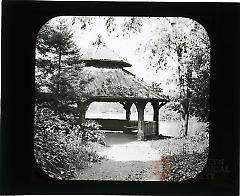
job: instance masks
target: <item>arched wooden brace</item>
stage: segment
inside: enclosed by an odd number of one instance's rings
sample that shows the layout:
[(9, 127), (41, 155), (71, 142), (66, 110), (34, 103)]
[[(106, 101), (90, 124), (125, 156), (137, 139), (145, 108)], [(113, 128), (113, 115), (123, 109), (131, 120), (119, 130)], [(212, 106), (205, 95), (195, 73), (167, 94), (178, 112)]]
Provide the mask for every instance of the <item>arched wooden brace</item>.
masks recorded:
[(151, 103), (153, 107), (154, 114), (153, 115), (153, 121), (157, 122), (156, 123), (156, 130), (155, 134), (158, 135), (159, 135), (159, 110), (162, 106), (166, 104), (168, 102), (161, 102), (160, 105), (158, 101), (152, 101)]
[(79, 113), (79, 119), (78, 121), (81, 126), (83, 122), (84, 124), (85, 120), (86, 112), (89, 107), (89, 106), (92, 102), (93, 101), (88, 101), (89, 100), (85, 101), (81, 101), (77, 103), (77, 105)]
[(126, 113), (126, 124), (129, 125), (130, 118), (131, 112), (131, 107), (133, 103), (133, 102), (126, 101), (124, 102), (120, 102), (118, 103), (122, 104), (124, 109), (125, 109)]
[(138, 135), (138, 140), (143, 140), (145, 136), (144, 131), (144, 110), (147, 103), (146, 101), (137, 101), (136, 103), (135, 101), (136, 108), (137, 106), (138, 116), (138, 130), (137, 137)]

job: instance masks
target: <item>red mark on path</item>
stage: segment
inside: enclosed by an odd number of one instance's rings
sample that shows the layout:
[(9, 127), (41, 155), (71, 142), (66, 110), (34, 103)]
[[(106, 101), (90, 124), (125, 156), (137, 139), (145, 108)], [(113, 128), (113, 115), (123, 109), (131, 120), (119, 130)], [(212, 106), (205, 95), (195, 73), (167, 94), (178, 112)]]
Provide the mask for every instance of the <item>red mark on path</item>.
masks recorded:
[(161, 181), (165, 181), (166, 180), (170, 177), (171, 173), (171, 171), (174, 167), (173, 163), (168, 159), (169, 158), (164, 157), (159, 160), (155, 161), (153, 161), (153, 174), (159, 177)]

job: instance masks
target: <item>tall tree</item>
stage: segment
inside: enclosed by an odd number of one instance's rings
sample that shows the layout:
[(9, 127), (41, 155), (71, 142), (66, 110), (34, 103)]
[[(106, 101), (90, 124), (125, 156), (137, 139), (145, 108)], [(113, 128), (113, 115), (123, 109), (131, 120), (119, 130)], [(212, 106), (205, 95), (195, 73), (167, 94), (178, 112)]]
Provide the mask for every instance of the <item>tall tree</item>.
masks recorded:
[(67, 84), (65, 76), (61, 73), (68, 67), (72, 67), (79, 59), (79, 50), (73, 41), (73, 33), (68, 28), (65, 20), (59, 19), (54, 23), (50, 21), (43, 26), (38, 35), (36, 45), (36, 88), (46, 88), (51, 91), (52, 94), (55, 95), (58, 106), (60, 100), (64, 98), (63, 94), (66, 89), (68, 84)]
[(199, 70), (198, 71), (198, 77), (194, 78), (195, 81), (193, 81), (194, 85), (192, 86), (193, 90), (191, 101), (190, 113), (195, 116), (198, 117), (200, 121), (209, 123), (210, 104), (209, 102), (210, 98), (209, 92), (210, 86), (210, 71), (209, 66), (204, 66)]
[[(148, 44), (144, 48), (145, 52), (150, 50), (149, 62), (153, 68), (154, 66), (157, 70), (164, 69), (168, 66), (167, 62), (168, 58), (173, 58), (177, 62), (176, 73), (177, 77), (175, 81), (179, 89), (178, 94), (174, 98), (174, 100), (179, 102), (179, 110), (181, 118), (180, 135), (185, 137), (188, 133), (188, 124), (190, 112), (198, 116), (202, 116), (196, 107), (197, 99), (199, 104), (203, 100), (199, 97), (202, 92), (205, 97), (208, 93), (208, 87), (209, 83), (205, 84), (205, 92), (204, 92), (197, 88), (201, 84), (201, 80), (197, 78), (202, 74), (204, 69), (209, 74), (210, 48), (210, 43), (206, 32), (200, 24), (190, 19), (184, 18), (160, 18), (159, 21), (162, 25), (157, 29), (155, 31), (157, 35), (149, 40)], [(190, 109), (195, 104), (194, 109)]]

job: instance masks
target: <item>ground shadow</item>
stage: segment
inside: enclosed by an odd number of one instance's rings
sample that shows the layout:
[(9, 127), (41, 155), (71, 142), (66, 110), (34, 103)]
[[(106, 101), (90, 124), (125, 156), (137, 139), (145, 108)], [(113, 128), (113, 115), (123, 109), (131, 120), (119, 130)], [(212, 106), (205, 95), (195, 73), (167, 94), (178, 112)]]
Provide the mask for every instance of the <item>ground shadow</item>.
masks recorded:
[[(127, 133), (121, 132), (117, 132), (111, 131), (113, 132), (107, 131), (105, 132), (106, 140), (107, 145), (111, 145), (126, 144), (131, 142), (135, 142), (138, 141), (137, 134), (136, 132), (131, 132)], [(161, 134), (157, 136), (150, 136), (146, 137), (145, 141), (152, 140), (158, 140), (174, 138), (171, 136), (165, 136)]]
[(137, 135), (133, 133), (114, 132), (105, 132), (106, 139), (106, 143), (107, 145), (111, 145), (126, 144), (132, 142), (136, 142), (137, 140)]
[(166, 139), (170, 139), (175, 137), (170, 136), (166, 136), (161, 134), (159, 135), (155, 135), (146, 137), (147, 140), (155, 140)]

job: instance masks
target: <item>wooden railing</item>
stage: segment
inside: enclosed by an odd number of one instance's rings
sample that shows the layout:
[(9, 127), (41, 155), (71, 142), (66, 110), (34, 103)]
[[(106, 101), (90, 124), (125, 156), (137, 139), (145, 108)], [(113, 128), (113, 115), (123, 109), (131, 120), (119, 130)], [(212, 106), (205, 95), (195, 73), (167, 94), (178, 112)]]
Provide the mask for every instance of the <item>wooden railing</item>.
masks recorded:
[(144, 122), (144, 128), (145, 136), (154, 135), (156, 134), (156, 122), (154, 121), (146, 121), (148, 122)]
[[(144, 135), (146, 136), (155, 135), (156, 133), (156, 122), (154, 121), (145, 121), (144, 124)], [(131, 121), (130, 125), (128, 126), (124, 126), (125, 130), (130, 132), (138, 129), (137, 122), (138, 121)]]
[[(133, 131), (138, 129), (138, 121), (134, 120), (131, 120), (127, 125), (125, 120), (113, 119), (90, 119), (96, 121), (101, 125), (102, 125), (101, 129), (105, 130), (120, 131), (124, 131), (122, 130), (128, 131), (129, 129), (129, 132)], [(145, 121), (144, 124), (144, 132), (146, 136), (153, 135), (155, 135), (156, 127), (156, 122), (154, 121)]]

